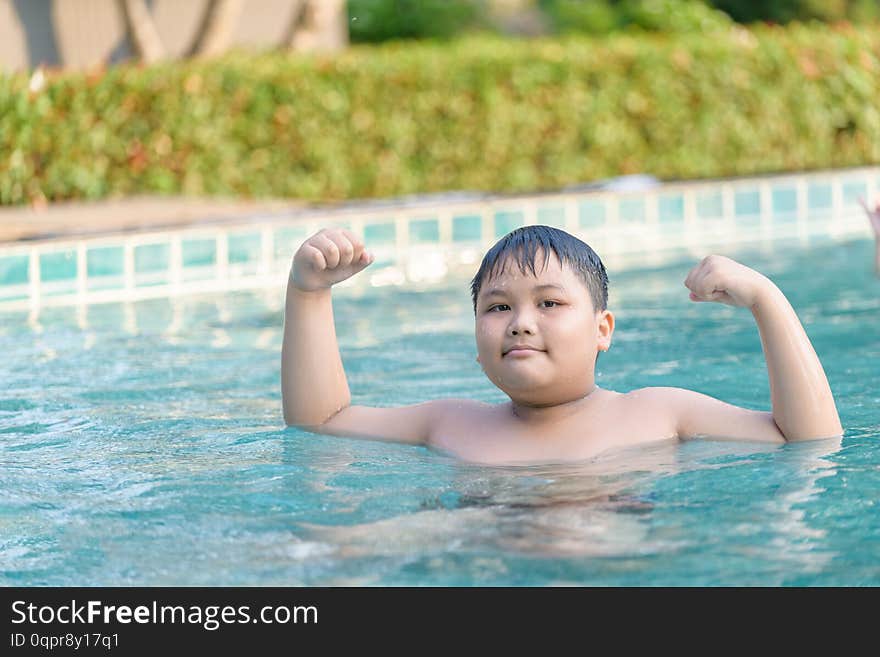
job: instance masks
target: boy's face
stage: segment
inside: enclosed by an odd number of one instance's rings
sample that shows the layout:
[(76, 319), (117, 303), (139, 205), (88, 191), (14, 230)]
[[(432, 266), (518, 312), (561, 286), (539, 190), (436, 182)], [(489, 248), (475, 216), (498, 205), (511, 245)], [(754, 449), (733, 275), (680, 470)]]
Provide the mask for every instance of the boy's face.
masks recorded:
[(489, 379), (515, 402), (535, 406), (550, 406), (580, 399), (593, 389), (597, 351), (609, 349), (614, 324), (612, 312), (595, 310), (587, 287), (579, 277), (552, 255), (542, 270), (543, 254), (539, 251), (537, 259), (537, 276), (521, 273), (515, 262), (508, 262), (504, 273), (483, 281), (477, 300), (475, 331), (479, 362)]

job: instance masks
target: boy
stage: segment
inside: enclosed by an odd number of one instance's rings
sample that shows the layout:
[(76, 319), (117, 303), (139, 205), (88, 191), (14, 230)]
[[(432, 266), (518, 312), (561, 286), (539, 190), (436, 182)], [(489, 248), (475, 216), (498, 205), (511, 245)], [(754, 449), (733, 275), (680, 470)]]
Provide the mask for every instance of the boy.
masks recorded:
[(595, 385), (595, 365), (599, 352), (609, 349), (616, 320), (607, 307), (607, 277), (601, 261), (589, 246), (564, 231), (544, 226), (526, 226), (503, 237), (486, 255), (472, 283), (478, 361), (489, 379), (510, 397), (510, 403), (493, 405), (465, 399), (441, 399), (399, 408), (353, 407), (335, 336), (330, 287), (366, 268), (374, 260), (358, 237), (344, 229), (325, 229), (308, 239), (295, 254), (288, 285), (282, 355), (282, 396), (285, 422), (314, 432), (425, 445), (468, 461), (490, 464), (519, 464), (584, 460), (609, 449), (702, 436), (778, 443), (840, 436), (843, 432), (825, 373), (791, 305), (768, 278), (724, 256), (707, 256), (685, 279), (692, 301), (712, 301), (750, 308), (758, 324), (770, 377), (773, 414), (735, 407), (696, 392), (674, 388), (647, 388), (622, 394)]

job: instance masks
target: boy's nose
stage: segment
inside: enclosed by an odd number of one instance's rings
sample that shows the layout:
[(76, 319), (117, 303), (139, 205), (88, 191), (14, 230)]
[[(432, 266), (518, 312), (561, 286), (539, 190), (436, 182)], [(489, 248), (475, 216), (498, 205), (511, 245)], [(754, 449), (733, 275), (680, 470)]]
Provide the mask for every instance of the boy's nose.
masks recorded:
[(524, 334), (530, 335), (534, 335), (535, 331), (535, 328), (530, 318), (522, 315), (517, 315), (511, 322), (509, 326), (509, 333), (513, 336)]

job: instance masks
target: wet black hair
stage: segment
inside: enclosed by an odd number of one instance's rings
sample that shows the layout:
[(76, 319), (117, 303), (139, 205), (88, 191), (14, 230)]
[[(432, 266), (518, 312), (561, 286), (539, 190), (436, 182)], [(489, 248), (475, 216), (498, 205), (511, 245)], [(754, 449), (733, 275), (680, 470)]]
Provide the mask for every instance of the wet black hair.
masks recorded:
[(565, 231), (545, 225), (530, 225), (516, 229), (502, 238), (486, 253), (478, 270), (471, 283), (471, 293), (475, 314), (478, 295), (484, 281), (504, 272), (508, 262), (514, 262), (524, 275), (527, 271), (536, 276), (536, 263), (538, 251), (543, 253), (545, 268), (552, 252), (563, 266), (567, 266), (582, 279), (590, 294), (595, 311), (607, 309), (608, 280), (605, 268), (600, 258), (589, 245)]

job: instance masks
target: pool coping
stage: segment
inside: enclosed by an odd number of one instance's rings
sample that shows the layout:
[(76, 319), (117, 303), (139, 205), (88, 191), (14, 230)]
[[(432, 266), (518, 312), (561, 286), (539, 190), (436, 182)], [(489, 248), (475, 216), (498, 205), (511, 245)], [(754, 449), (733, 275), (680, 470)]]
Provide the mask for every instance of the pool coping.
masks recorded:
[[(84, 221), (94, 206), (77, 204), (50, 210), (54, 218), (37, 223), (28, 239), (0, 244), (0, 310), (25, 309), (35, 312), (42, 306), (77, 305), (243, 289), (283, 287), (292, 254), (305, 237), (326, 225), (344, 226), (363, 236), (378, 258), (367, 274), (342, 283), (340, 289), (440, 282), (454, 271), (473, 271), (483, 253), (498, 237), (518, 226), (540, 223), (556, 225), (586, 240), (613, 270), (660, 265), (674, 257), (707, 255), (711, 251), (731, 252), (748, 243), (771, 251), (787, 240), (804, 246), (819, 240), (837, 241), (871, 236), (870, 229), (855, 196), (874, 198), (880, 195), (880, 166), (740, 178), (659, 182), (649, 177), (630, 177), (528, 194), (460, 192), (316, 205), (288, 201), (226, 202), (214, 200), (132, 199), (102, 204), (103, 221)], [(72, 212), (81, 218), (62, 231), (45, 229)], [(152, 208), (154, 223), (134, 209)], [(18, 216), (28, 218), (28, 210), (18, 210)]]

